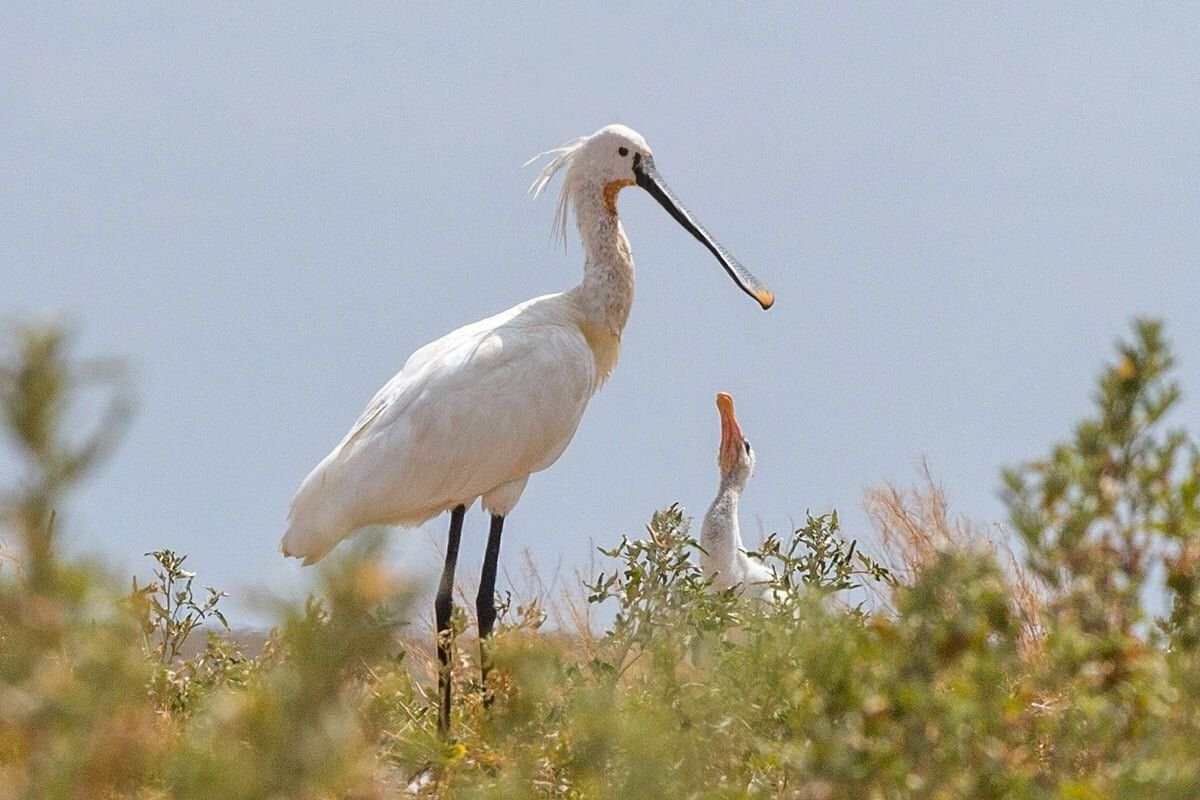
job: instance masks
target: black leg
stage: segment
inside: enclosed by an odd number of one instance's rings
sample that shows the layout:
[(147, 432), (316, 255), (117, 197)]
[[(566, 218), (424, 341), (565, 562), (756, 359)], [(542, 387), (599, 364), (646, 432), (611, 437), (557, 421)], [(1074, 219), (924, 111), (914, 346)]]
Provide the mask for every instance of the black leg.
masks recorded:
[(460, 505), (452, 510), (450, 527), (444, 565), (435, 602), (435, 616), (437, 631), (437, 652), (439, 663), (439, 695), (440, 699), (438, 723), (439, 734), (447, 738), (449, 731), (451, 695), (451, 640), (450, 631), (453, 602), (454, 576), (466, 506)]
[(487, 681), (491, 666), (485, 641), (491, 634), (496, 617), (495, 602), (495, 583), (504, 517), (493, 514), (476, 603), (479, 630), (480, 648), (480, 660), (485, 707), (491, 705), (492, 695)]

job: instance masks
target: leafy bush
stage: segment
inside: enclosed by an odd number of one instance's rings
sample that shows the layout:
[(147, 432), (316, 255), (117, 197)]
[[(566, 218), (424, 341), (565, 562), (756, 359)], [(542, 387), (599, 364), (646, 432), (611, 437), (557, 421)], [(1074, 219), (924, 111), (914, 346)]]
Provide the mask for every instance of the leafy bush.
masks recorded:
[[(1170, 379), (1171, 356), (1159, 324), (1141, 320), (1101, 375), (1093, 413), (1047, 455), (1003, 473), (1015, 544), (952, 518), (933, 482), (921, 491), (881, 490), (867, 499), (882, 540), (873, 556), (842, 535), (835, 512), (809, 517), (799, 531), (768, 537), (757, 553), (774, 571), (774, 604), (742, 602), (735, 591), (713, 591), (696, 567), (698, 547), (678, 506), (654, 514), (643, 539), (622, 538), (572, 598), (566, 620), (548, 596), (504, 600), (493, 646), (495, 704), (485, 711), (471, 647), (457, 647), (454, 742), (437, 737), (433, 669), (424, 631), (408, 643), (398, 634), (414, 613), (411, 593), (381, 566), (378, 540), (368, 536), (321, 572), (319, 590), (301, 606), (282, 604), (278, 624), (261, 654), (247, 655), (225, 625), (217, 589), (197, 597), (183, 555), (158, 550), (152, 582), (124, 591), (98, 567), (63, 560), (55, 541), (62, 498), (100, 459), (128, 411), (127, 394), (116, 372), (70, 361), (68, 337), (45, 328), (19, 331), (0, 373), (4, 419), (29, 469), (5, 501), (6, 559), (0, 565), (0, 798), (189, 798), (560, 797), (1015, 798), (1194, 797), (1199, 780), (1200, 595), (1200, 453), (1187, 431), (1164, 427), (1181, 391)], [(62, 419), (81, 386), (98, 381), (112, 400), (96, 434), (73, 441), (63, 435)], [(578, 607), (608, 608), (610, 623), (594, 631)]]

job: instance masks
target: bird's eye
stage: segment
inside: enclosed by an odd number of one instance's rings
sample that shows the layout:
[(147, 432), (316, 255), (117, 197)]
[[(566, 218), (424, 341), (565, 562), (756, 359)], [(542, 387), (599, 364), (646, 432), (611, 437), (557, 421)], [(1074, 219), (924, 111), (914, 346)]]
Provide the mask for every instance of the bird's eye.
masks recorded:
[(744, 440), (744, 448), (747, 455), (751, 452), (751, 448), (750, 444), (748, 440)]
[(618, 148), (618, 152), (621, 157), (627, 156), (629, 152), (628, 148), (623, 146)]

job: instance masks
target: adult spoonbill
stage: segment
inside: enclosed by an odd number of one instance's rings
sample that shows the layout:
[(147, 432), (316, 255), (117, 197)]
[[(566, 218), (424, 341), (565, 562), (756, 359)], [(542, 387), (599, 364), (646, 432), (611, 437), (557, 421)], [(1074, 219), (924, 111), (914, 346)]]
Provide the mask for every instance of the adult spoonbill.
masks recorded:
[[(709, 249), (739, 287), (768, 309), (775, 299), (769, 290), (744, 268), (691, 216), (660, 177), (644, 137), (623, 125), (612, 125), (533, 158), (551, 157), (529, 189), (537, 197), (556, 173), (566, 170), (555, 225), (564, 236), (569, 208), (573, 211), (586, 256), (582, 283), (566, 292), (542, 296), (456, 330), (414, 352), (400, 372), (376, 394), (347, 435), (306, 477), (293, 499), (281, 551), (310, 564), (324, 557), (337, 543), (365, 525), (416, 526), (449, 509), (451, 526), (435, 606), (439, 663), (439, 729), (448, 731), (450, 706), (450, 653), (446, 634), (450, 624), (454, 575), (465, 509), (479, 499), (492, 518), (476, 604), (481, 645), (493, 628), (496, 569), (504, 520), (517, 503), (531, 474), (553, 465), (570, 442), (588, 402), (613, 370), (633, 297), (634, 269), (630, 246), (617, 215), (617, 195), (623, 187), (637, 185), (649, 192), (679, 223)], [(487, 685), (488, 661), (481, 652), (483, 683)]]
[(754, 451), (742, 432), (734, 413), (733, 399), (728, 393), (717, 393), (716, 400), (721, 426), (721, 441), (718, 453), (718, 464), (721, 476), (718, 492), (704, 519), (701, 534), (701, 568), (705, 577), (714, 579), (712, 585), (718, 590), (740, 585), (743, 594), (769, 602), (775, 598), (768, 584), (774, 578), (771, 570), (759, 560), (746, 554), (741, 536), (738, 515), (740, 498), (755, 463)]

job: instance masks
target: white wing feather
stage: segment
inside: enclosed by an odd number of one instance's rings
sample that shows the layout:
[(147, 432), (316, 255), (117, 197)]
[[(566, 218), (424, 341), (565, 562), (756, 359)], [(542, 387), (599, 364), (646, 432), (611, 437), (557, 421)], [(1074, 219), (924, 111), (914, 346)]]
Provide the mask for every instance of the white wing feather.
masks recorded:
[(346, 437), (308, 476), (294, 498), (281, 550), (312, 564), (353, 531), (370, 524), (417, 525), (449, 508), (466, 503), (552, 464), (567, 446), (598, 383), (594, 356), (572, 318), (570, 303), (563, 295), (547, 295), (456, 330), (416, 351), (398, 374), (377, 393)]

